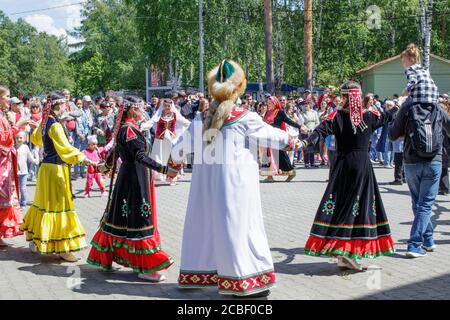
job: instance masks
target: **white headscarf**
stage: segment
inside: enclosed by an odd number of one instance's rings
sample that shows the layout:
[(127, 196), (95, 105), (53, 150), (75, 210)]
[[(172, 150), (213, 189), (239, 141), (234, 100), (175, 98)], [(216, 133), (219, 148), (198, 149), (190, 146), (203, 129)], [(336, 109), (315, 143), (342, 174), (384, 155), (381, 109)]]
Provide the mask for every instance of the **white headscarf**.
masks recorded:
[[(182, 134), (190, 124), (190, 121), (185, 118), (175, 106), (172, 100), (171, 103), (171, 107), (170, 111), (174, 113), (176, 117), (176, 123), (175, 132), (176, 136), (181, 136)], [(141, 125), (141, 130), (143, 131), (150, 130), (154, 126), (156, 131), (156, 126), (162, 116), (164, 108), (164, 100), (162, 100), (158, 109), (151, 119)]]

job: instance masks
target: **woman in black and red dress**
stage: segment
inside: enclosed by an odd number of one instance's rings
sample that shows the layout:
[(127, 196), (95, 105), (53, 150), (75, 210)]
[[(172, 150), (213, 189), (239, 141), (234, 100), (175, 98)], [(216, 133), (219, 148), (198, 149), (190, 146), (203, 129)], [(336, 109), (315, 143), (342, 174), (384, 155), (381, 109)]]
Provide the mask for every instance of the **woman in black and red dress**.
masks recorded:
[(112, 173), (116, 170), (117, 154), (122, 161), (112, 196), (110, 191), (107, 208), (100, 227), (91, 242), (92, 246), (87, 262), (107, 270), (111, 269), (113, 261), (123, 266), (131, 268), (138, 273), (140, 278), (158, 283), (166, 278), (157, 272), (166, 269), (173, 264), (172, 258), (161, 249), (160, 238), (157, 226), (157, 222), (154, 183), (152, 176), (152, 169), (158, 172), (166, 174), (172, 177), (179, 173), (169, 168), (161, 165), (148, 157), (149, 146), (144, 136), (140, 131), (135, 120), (142, 116), (143, 108), (140, 98), (128, 97), (120, 107), (118, 119), (122, 119), (122, 123), (115, 124), (121, 128), (114, 133), (116, 143), (114, 159), (109, 163), (113, 165)]
[(327, 119), (320, 124), (303, 144), (303, 148), (310, 144), (316, 144), (320, 139), (330, 135), (335, 135), (337, 156), (329, 182), (315, 218), (309, 238), (305, 246), (305, 253), (314, 256), (324, 255), (338, 257), (338, 266), (359, 270), (363, 267), (356, 261), (363, 258), (373, 258), (394, 253), (394, 243), (373, 169), (369, 158), (369, 146), (371, 134), (378, 128), (389, 122), (392, 118), (391, 113), (382, 114), (374, 110), (362, 110), (361, 88), (358, 83), (349, 80), (341, 88), (341, 92), (344, 108), (330, 114)]

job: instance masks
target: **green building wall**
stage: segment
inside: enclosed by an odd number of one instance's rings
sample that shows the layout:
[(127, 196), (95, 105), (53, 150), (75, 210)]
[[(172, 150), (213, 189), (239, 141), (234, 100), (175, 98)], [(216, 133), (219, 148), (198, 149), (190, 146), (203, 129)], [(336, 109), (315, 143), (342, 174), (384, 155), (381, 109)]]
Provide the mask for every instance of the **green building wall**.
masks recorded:
[[(382, 100), (387, 97), (392, 98), (394, 93), (395, 94), (401, 95), (405, 87), (407, 82), (403, 67), (400, 58), (387, 63), (368, 71), (362, 74), (362, 85), (363, 93), (371, 93), (378, 94)], [(450, 93), (450, 64), (432, 57), (430, 58), (431, 63), (430, 68), (431, 75), (439, 89), (440, 93)]]

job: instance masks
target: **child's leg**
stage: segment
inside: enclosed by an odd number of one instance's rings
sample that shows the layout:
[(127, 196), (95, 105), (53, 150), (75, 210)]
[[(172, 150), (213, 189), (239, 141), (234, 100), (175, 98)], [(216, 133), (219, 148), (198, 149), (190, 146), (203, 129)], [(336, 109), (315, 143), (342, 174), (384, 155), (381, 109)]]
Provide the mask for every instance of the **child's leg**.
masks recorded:
[(93, 181), (94, 177), (94, 174), (90, 173), (88, 173), (87, 176), (87, 181), (86, 185), (85, 194), (89, 194), (92, 188)]
[(21, 207), (25, 207), (27, 202), (26, 196), (27, 179), (28, 175), (26, 174), (24, 175), (19, 175), (19, 181), (20, 199), (20, 205)]
[(105, 188), (103, 184), (102, 177), (100, 173), (96, 173), (94, 174), (95, 176), (95, 180), (102, 193), (105, 191)]

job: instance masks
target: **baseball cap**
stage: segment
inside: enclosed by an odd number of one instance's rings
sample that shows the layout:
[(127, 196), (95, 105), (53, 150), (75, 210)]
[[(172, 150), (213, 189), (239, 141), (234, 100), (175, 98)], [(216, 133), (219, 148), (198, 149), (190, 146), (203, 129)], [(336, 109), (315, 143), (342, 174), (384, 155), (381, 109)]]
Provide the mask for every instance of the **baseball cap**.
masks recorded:
[(92, 102), (92, 100), (90, 96), (84, 96), (82, 100), (88, 102)]
[(14, 98), (11, 98), (10, 102), (12, 103), (10, 104), (19, 104), (22, 102), (16, 97), (12, 97)]

